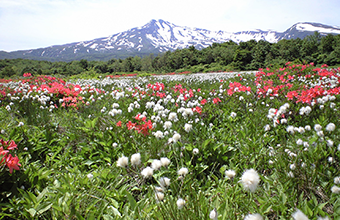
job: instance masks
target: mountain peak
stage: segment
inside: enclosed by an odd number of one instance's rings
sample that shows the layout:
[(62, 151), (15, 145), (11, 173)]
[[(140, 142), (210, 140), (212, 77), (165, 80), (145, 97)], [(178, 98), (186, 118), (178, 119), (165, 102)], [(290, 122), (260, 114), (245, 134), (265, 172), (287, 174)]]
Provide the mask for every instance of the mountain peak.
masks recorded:
[(277, 42), (282, 39), (288, 39), (303, 38), (317, 31), (324, 35), (329, 33), (334, 34), (340, 34), (340, 28), (322, 24), (309, 22), (300, 22), (295, 24), (284, 32), (268, 31), (263, 31), (258, 29), (233, 33), (225, 31), (209, 31), (209, 30), (176, 25), (162, 19), (153, 19), (143, 26), (130, 29), (107, 37), (86, 41), (24, 51), (15, 51), (7, 54), (8, 57), (37, 59), (54, 60), (61, 60), (68, 61), (78, 59), (91, 59), (93, 57), (102, 57), (102, 59), (119, 58), (125, 58), (129, 56), (144, 55), (151, 53), (158, 53), (186, 48), (193, 46), (198, 49), (204, 48), (216, 43), (223, 43), (231, 40), (237, 43), (244, 41), (254, 40), (258, 41), (263, 40), (273, 43)]

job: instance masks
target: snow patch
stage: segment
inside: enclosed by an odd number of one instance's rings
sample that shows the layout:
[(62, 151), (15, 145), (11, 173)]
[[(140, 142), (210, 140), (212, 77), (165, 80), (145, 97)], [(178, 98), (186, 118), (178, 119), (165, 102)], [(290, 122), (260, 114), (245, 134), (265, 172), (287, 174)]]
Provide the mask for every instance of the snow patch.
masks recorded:
[(317, 31), (323, 33), (340, 34), (340, 29), (330, 28), (322, 27), (318, 27), (311, 25), (313, 24), (303, 23), (299, 23), (298, 25), (297, 23), (296, 29), (300, 31), (310, 31), (312, 32)]

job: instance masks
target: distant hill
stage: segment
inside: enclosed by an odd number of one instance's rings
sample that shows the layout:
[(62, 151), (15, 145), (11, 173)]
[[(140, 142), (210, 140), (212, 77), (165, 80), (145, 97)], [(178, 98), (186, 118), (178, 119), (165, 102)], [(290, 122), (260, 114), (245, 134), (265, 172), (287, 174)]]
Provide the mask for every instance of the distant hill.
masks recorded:
[(9, 52), (0, 51), (0, 59), (9, 59), (20, 58), (55, 61), (68, 61), (85, 59), (92, 60), (108, 60), (114, 58), (124, 58), (137, 55), (138, 56), (147, 55), (151, 53), (157, 54), (163, 52), (186, 48), (193, 46), (198, 49), (202, 49), (214, 43), (222, 43), (231, 40), (237, 43), (254, 39), (255, 41), (264, 40), (273, 43), (283, 39), (289, 39), (304, 38), (309, 35), (311, 35), (316, 31), (322, 35), (333, 34), (340, 34), (340, 27), (326, 25), (318, 23), (301, 22), (293, 25), (284, 32), (268, 31), (258, 30), (237, 32), (233, 33), (224, 31), (211, 31), (203, 29), (180, 26), (171, 23), (160, 19), (161, 20), (152, 20), (144, 26), (135, 28), (109, 36), (88, 41), (84, 41), (35, 49)]

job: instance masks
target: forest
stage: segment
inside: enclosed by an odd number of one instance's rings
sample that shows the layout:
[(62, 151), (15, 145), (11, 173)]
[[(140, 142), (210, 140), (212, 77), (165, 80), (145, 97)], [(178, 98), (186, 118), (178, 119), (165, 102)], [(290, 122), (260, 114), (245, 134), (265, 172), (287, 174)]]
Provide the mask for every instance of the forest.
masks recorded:
[(156, 73), (163, 73), (188, 71), (193, 73), (198, 72), (229, 71), (256, 70), (267, 66), (280, 67), (291, 60), (297, 63), (303, 63), (326, 64), (330, 66), (340, 64), (340, 35), (335, 35), (329, 34), (323, 37), (317, 32), (303, 39), (297, 38), (298, 39), (281, 40), (276, 43), (272, 43), (262, 40), (258, 41), (252, 40), (245, 42), (236, 43), (232, 41), (221, 43), (214, 43), (209, 47), (199, 50), (192, 46), (188, 48), (157, 54), (151, 54), (142, 57), (136, 56), (129, 57), (125, 59), (113, 59), (106, 61), (89, 61), (84, 59), (67, 62), (55, 62), (20, 59), (6, 59), (0, 60), (0, 78), (5, 78), (21, 76), (25, 73), (30, 73), (33, 75), (46, 75), (73, 76), (81, 74), (85, 76), (93, 76), (97, 74), (118, 74), (123, 72)]

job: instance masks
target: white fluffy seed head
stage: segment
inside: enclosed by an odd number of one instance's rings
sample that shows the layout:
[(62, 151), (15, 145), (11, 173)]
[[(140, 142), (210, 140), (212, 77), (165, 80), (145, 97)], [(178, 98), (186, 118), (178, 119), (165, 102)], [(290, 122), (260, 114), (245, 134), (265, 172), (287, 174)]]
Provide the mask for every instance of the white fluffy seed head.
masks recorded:
[(263, 220), (263, 218), (260, 214), (256, 213), (257, 214), (249, 214), (245, 216), (244, 220)]
[(144, 168), (141, 173), (143, 177), (147, 179), (147, 178), (151, 178), (153, 174), (153, 169), (152, 168), (148, 166), (149, 167)]
[(336, 127), (334, 123), (329, 123), (326, 127), (326, 131), (330, 132), (334, 131)]
[(184, 199), (180, 198), (179, 198), (176, 203), (178, 208), (178, 209), (182, 209), (184, 207), (185, 203), (186, 203)]
[(216, 208), (215, 208), (210, 212), (209, 217), (209, 218), (213, 220), (217, 220), (218, 218), (218, 214)]
[(169, 184), (171, 183), (169, 178), (165, 177), (161, 177), (159, 180), (159, 183), (162, 188), (165, 188), (171, 185)]
[(183, 176), (184, 176), (188, 174), (188, 168), (183, 167), (183, 169), (182, 167), (179, 171), (178, 169), (178, 175)]
[(260, 181), (260, 178), (257, 172), (253, 169), (249, 169), (244, 172), (241, 178), (241, 182), (243, 185), (244, 189), (249, 190), (251, 192), (255, 192), (256, 189)]
[(226, 170), (225, 173), (226, 177), (229, 179), (231, 179), (235, 177), (236, 173), (234, 170), (228, 169), (230, 170)]
[(141, 163), (141, 157), (140, 153), (136, 153), (132, 155), (130, 159), (132, 165), (135, 166), (139, 166)]
[(340, 187), (339, 187), (335, 185), (333, 187), (332, 185), (331, 191), (332, 193), (339, 194), (340, 192)]
[(156, 200), (160, 202), (160, 201), (164, 200), (164, 193), (160, 192), (156, 192), (155, 194)]
[(117, 160), (117, 166), (122, 167), (123, 167), (123, 168), (128, 166), (128, 157), (123, 156), (121, 157)]
[(171, 162), (170, 159), (167, 158), (167, 157), (163, 157), (160, 159), (162, 166), (167, 167), (170, 163)]
[(151, 167), (153, 170), (157, 170), (161, 168), (162, 164), (162, 162), (160, 160), (156, 159), (154, 159), (151, 164)]
[(292, 214), (292, 216), (294, 219), (295, 220), (308, 220), (308, 218), (303, 212), (298, 209)]

